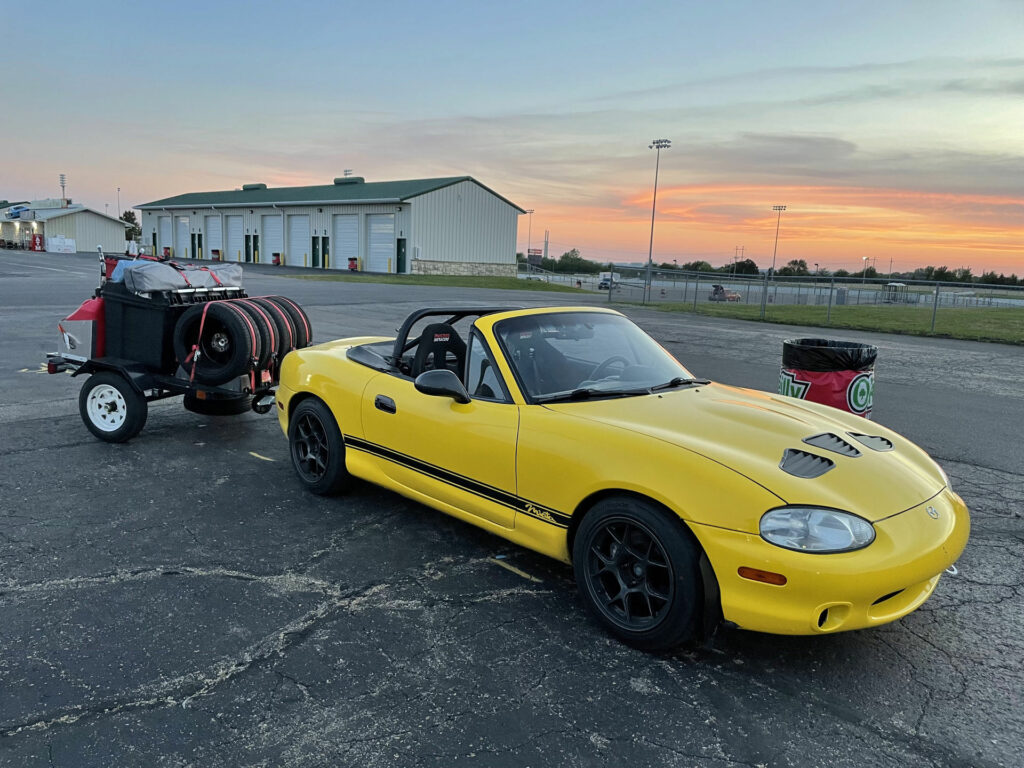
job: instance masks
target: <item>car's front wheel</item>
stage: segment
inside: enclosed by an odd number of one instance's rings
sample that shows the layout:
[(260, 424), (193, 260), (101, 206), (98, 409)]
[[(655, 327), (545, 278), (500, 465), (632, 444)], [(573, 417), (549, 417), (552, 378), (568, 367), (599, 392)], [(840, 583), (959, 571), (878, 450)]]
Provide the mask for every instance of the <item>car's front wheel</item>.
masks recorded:
[(589, 510), (581, 523), (573, 544), (573, 563), (577, 585), (588, 611), (614, 635), (628, 644), (644, 650), (666, 650), (696, 638), (702, 611), (703, 590), (700, 575), (698, 545), (678, 519), (657, 505), (632, 497), (615, 497), (602, 500)]
[(288, 432), (292, 462), (298, 476), (307, 489), (319, 495), (332, 495), (348, 489), (353, 479), (345, 467), (345, 447), (340, 430), (329, 408), (321, 401), (312, 397), (299, 402), (290, 418)]

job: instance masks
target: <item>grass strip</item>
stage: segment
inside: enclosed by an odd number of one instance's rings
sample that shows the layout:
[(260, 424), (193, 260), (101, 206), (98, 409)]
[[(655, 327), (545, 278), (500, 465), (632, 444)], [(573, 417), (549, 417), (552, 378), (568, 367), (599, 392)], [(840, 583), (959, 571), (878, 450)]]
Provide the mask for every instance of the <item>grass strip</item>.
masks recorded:
[[(768, 305), (764, 322), (784, 324), (856, 330), (1024, 345), (1024, 310), (1015, 308), (939, 308), (936, 317), (935, 330), (931, 330), (932, 308), (900, 305), (866, 306), (832, 306), (830, 322), (827, 318), (827, 308), (822, 306), (782, 305)], [(699, 303), (695, 314), (760, 321), (760, 305)], [(647, 306), (660, 311), (694, 313), (693, 303), (655, 303)]]

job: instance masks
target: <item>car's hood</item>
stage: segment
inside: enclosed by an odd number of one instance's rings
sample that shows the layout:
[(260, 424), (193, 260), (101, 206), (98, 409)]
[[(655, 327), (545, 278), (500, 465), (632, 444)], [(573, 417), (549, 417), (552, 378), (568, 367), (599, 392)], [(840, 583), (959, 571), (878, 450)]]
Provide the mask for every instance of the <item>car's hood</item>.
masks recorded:
[[(924, 452), (907, 439), (871, 421), (832, 408), (770, 393), (715, 384), (636, 397), (555, 404), (547, 406), (563, 413), (635, 432), (696, 452), (725, 465), (765, 487), (790, 504), (809, 504), (845, 509), (875, 522), (914, 506), (938, 493), (946, 483), (940, 470)], [(795, 449), (829, 458), (836, 466), (816, 478), (797, 477), (779, 468), (786, 449)], [(824, 433), (839, 435), (859, 451), (860, 456), (852, 457), (804, 443), (803, 439)], [(850, 432), (881, 436), (892, 442), (892, 450), (876, 451), (852, 437)]]

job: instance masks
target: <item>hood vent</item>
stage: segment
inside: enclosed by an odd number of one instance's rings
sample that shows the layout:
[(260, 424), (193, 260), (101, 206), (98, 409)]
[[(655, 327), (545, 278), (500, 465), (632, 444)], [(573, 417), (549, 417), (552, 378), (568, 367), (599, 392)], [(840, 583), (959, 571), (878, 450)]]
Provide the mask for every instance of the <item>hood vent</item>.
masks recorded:
[(853, 458), (861, 456), (860, 451), (841, 437), (833, 433), (823, 433), (803, 439), (804, 443), (849, 457)]
[(893, 450), (893, 443), (886, 438), (879, 436), (875, 436), (858, 433), (847, 432), (849, 435), (869, 448), (876, 451), (883, 452)]
[(807, 479), (817, 478), (832, 469), (836, 464), (828, 458), (797, 449), (787, 449), (783, 455), (779, 467), (784, 471), (794, 476)]

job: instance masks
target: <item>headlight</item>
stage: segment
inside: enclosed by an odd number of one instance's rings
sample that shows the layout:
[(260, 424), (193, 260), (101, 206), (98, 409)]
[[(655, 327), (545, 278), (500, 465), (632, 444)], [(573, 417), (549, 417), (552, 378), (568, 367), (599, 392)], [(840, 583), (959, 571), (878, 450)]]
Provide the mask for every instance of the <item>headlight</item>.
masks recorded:
[(812, 507), (787, 507), (767, 511), (760, 520), (760, 534), (767, 542), (791, 550), (816, 553), (831, 553), (855, 550), (865, 547), (875, 539), (874, 527), (866, 520), (849, 513), (832, 509)]

